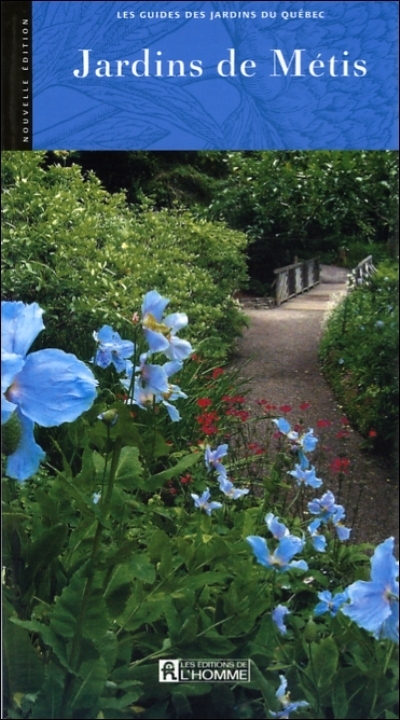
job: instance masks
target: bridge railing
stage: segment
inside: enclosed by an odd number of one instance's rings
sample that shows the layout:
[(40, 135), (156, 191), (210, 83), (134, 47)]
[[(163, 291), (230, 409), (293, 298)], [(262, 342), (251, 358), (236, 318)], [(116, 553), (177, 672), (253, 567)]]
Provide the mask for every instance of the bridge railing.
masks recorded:
[(320, 268), (318, 258), (313, 259), (288, 265), (274, 270), (276, 277), (276, 305), (279, 305), (293, 297), (306, 291), (320, 282)]
[(351, 272), (348, 277), (348, 286), (351, 290), (363, 284), (367, 278), (368, 278), (375, 273), (376, 269), (373, 263), (373, 259), (371, 254), (365, 258), (353, 268)]

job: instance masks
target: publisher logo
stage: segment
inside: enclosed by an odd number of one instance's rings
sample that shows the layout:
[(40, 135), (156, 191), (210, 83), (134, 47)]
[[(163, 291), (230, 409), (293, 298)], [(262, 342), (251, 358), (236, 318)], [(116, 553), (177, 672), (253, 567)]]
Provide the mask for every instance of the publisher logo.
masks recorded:
[(179, 682), (179, 668), (180, 660), (167, 660), (159, 660), (159, 682)]
[(220, 659), (207, 660), (193, 659), (181, 660), (165, 659), (159, 661), (159, 682), (173, 682), (177, 683), (192, 682), (212, 682), (217, 683), (250, 682), (250, 661), (245, 659)]

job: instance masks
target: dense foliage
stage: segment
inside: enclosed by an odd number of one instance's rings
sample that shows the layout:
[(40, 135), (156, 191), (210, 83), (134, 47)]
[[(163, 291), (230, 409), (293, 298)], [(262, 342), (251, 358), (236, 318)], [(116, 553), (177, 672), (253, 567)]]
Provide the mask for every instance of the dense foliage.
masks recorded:
[(175, 310), (191, 301), (191, 338), (197, 349), (210, 356), (224, 357), (244, 324), (244, 318), (232, 296), (246, 278), (245, 257), (246, 238), (242, 233), (227, 229), (224, 223), (197, 219), (188, 211), (154, 211), (147, 201), (133, 211), (126, 204), (124, 195), (107, 193), (93, 172), (84, 177), (79, 165), (65, 166), (59, 163), (43, 168), (44, 153), (5, 152), (3, 156), (3, 275), (2, 298), (40, 302), (46, 310), (46, 342), (78, 352), (88, 359), (93, 350), (89, 332), (104, 322), (111, 323), (119, 330), (130, 328), (131, 309), (151, 286), (168, 295)]
[(349, 292), (346, 297), (333, 311), (328, 321), (320, 347), (320, 356), (324, 372), (349, 418), (367, 439), (369, 446), (387, 450), (392, 447), (398, 433), (398, 404), (399, 398), (398, 375), (398, 265), (382, 263), (374, 274), (360, 286)]
[[(168, 302), (157, 293), (149, 292), (134, 312), (135, 346), (105, 325), (96, 333), (95, 363), (84, 371), (87, 380), (96, 372), (100, 391), (92, 406), (73, 422), (65, 421), (57, 446), (61, 470), (48, 466), (32, 474), (26, 438), (17, 434), (6, 452), (3, 503), (4, 690), (7, 719), (161, 718), (286, 718), (294, 712), (298, 718), (388, 720), (397, 717), (398, 566), (393, 555), (393, 539), (389, 538), (368, 555), (372, 547), (346, 544), (352, 530), (345, 525), (346, 510), (317, 476), (313, 463), (318, 439), (301, 421), (290, 423), (279, 414), (290, 410), (261, 404), (257, 424), (264, 423), (266, 446), (243, 441), (248, 418), (232, 380), (221, 368), (210, 369), (178, 334), (188, 320), (185, 314), (163, 314)], [(93, 380), (82, 389), (83, 363), (50, 349), (31, 353), (28, 348), (43, 328), (38, 304), (6, 303), (2, 306), (5, 359), (6, 425), (34, 414), (37, 425), (60, 424), (77, 402), (71, 383), (86, 403), (92, 401)], [(208, 660), (251, 659), (251, 682), (158, 682), (158, 660), (171, 658)], [(35, 387), (36, 364), (44, 352), (57, 359), (40, 385)], [(186, 423), (186, 402), (198, 407), (197, 429)], [(48, 422), (58, 396), (62, 416)], [(11, 462), (17, 453), (20, 461), (16, 468)], [(181, 419), (170, 408), (176, 402)], [(304, 417), (308, 402), (299, 407)]]
[(398, 159), (396, 153), (386, 152), (318, 151), (310, 153), (301, 151), (283, 152), (264, 152), (108, 153), (80, 153), (77, 159), (85, 169), (93, 168), (109, 190), (126, 189), (129, 202), (139, 202), (141, 192), (151, 196), (156, 207), (189, 207), (211, 219), (223, 219), (230, 227), (244, 231), (250, 240), (248, 266), (253, 290), (260, 292), (267, 289), (273, 279), (273, 270), (292, 262), (296, 256), (303, 259), (318, 255), (323, 262), (336, 263), (351, 268), (372, 252), (376, 262), (396, 253), (398, 202)]
[(228, 179), (220, 182), (220, 191), (210, 206), (209, 216), (213, 218), (226, 218), (231, 227), (245, 230), (252, 242), (249, 249), (249, 273), (252, 279), (264, 282), (271, 281), (273, 269), (292, 263), (295, 256), (305, 259), (318, 255), (322, 262), (334, 263), (351, 267), (372, 253), (377, 261), (387, 255), (387, 243), (394, 237), (397, 212), (396, 158), (394, 154), (382, 152), (378, 153), (319, 151), (314, 153), (298, 152), (265, 152), (246, 154), (239, 153), (229, 154), (230, 172)]

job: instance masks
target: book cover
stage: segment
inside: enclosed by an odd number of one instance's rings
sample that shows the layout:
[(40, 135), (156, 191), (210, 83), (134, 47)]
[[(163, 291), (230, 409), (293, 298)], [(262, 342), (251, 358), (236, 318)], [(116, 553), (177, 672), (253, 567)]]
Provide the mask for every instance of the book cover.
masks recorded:
[[(367, 246), (374, 243), (373, 217), (395, 245), (396, 180), (394, 152), (398, 150), (398, 2), (139, 2), (59, 1), (2, 2), (2, 147), (4, 162), (4, 391), (5, 461), (3, 581), (4, 613), (3, 662), (4, 718), (239, 718), (396, 717), (394, 642), (398, 642), (396, 569), (389, 529), (394, 526), (392, 488), (375, 483), (381, 511), (365, 539), (378, 544), (369, 576), (372, 545), (350, 547), (341, 494), (352, 446), (350, 422), (341, 416), (334, 443), (340, 450), (329, 466), (339, 494), (309, 503), (322, 483), (312, 462), (317, 442), (330, 454), (323, 435), (332, 420), (319, 419), (317, 435), (305, 425), (310, 404), (325, 408), (322, 397), (296, 397), (299, 383), (292, 372), (289, 398), (257, 400), (261, 419), (269, 421), (269, 443), (281, 452), (274, 466), (258, 435), (243, 440), (249, 413), (244, 398), (234, 392), (218, 361), (243, 326), (236, 292), (245, 275), (245, 231), (253, 241), (247, 264), (259, 295), (276, 289), (264, 269), (292, 263), (278, 290), (294, 296), (299, 281), (311, 288), (320, 281), (310, 247), (318, 247), (320, 227), (326, 232), (324, 252), (346, 260), (349, 249), (330, 226), (337, 201), (358, 204)], [(389, 275), (384, 320), (375, 315), (367, 332), (384, 333), (395, 326), (394, 275)], [(192, 214), (184, 200), (208, 195), (208, 183), (222, 191), (208, 217), (200, 200)], [(302, 517), (291, 516), (279, 493), (290, 474), (302, 495), (289, 498)], [(265, 150), (286, 173), (287, 183), (271, 161), (268, 172), (245, 175)], [(282, 233), (263, 207), (275, 191), (281, 198)], [(372, 497), (357, 501), (361, 480), (346, 497), (369, 518)], [(301, 206), (303, 196), (312, 209), (293, 227), (290, 204)], [(314, 189), (306, 189), (307, 159), (327, 151), (315, 164)], [(236, 194), (218, 182), (225, 177), (223, 164), (237, 174)], [(378, 178), (371, 217), (361, 207), (373, 197), (368, 177)], [(307, 269), (292, 255), (292, 237), (307, 256)], [(341, 343), (329, 353), (340, 368), (347, 360)], [(109, 174), (112, 188), (105, 190), (93, 174), (92, 153), (95, 172)], [(255, 213), (247, 226), (238, 209), (248, 201)], [(186, 336), (187, 315), (195, 327), (194, 351)], [(378, 431), (367, 424), (362, 430), (370, 448)], [(286, 357), (268, 348), (276, 367), (285, 365)], [(389, 413), (380, 419), (386, 432), (393, 416), (394, 394)], [(341, 319), (343, 331), (354, 321), (352, 308)], [(354, 178), (330, 190), (330, 178)], [(204, 159), (188, 171), (186, 155)], [(323, 209), (316, 188), (321, 186), (329, 201)], [(370, 259), (359, 268), (358, 280), (373, 266)], [(302, 423), (294, 426), (294, 401)], [(356, 604), (365, 591), (367, 609)], [(266, 491), (262, 513), (257, 499)], [(150, 200), (141, 194), (145, 181)], [(229, 226), (228, 214), (240, 218)]]

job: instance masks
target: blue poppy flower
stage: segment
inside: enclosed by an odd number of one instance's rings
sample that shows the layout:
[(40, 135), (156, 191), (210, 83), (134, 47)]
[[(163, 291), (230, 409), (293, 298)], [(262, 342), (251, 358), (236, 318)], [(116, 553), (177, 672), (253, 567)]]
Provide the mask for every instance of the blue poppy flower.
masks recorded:
[(194, 493), (190, 494), (194, 501), (195, 507), (202, 509), (210, 516), (213, 510), (223, 508), (222, 503), (214, 501), (209, 502), (210, 494), (209, 488), (206, 489), (201, 496)]
[(320, 515), (323, 520), (328, 520), (335, 511), (337, 507), (335, 501), (335, 497), (331, 491), (327, 491), (320, 499), (315, 498), (314, 500), (308, 503), (308, 508), (309, 512), (316, 515)]
[(348, 597), (347, 592), (339, 593), (334, 596), (332, 596), (331, 592), (326, 590), (318, 593), (318, 597), (320, 601), (317, 605), (314, 610), (314, 614), (318, 616), (323, 614), (329, 612), (333, 618), (337, 613), (341, 607), (346, 601)]
[(315, 450), (318, 440), (314, 435), (314, 431), (311, 427), (307, 432), (300, 435), (296, 430), (292, 430), (290, 423), (284, 418), (276, 418), (271, 421), (275, 424), (280, 432), (285, 435), (292, 445), (293, 450), (299, 451), (303, 453), (308, 452), (312, 452)]
[(93, 336), (98, 345), (95, 357), (92, 361), (98, 366), (105, 369), (112, 363), (118, 372), (124, 372), (126, 368), (126, 360), (134, 354), (135, 347), (133, 342), (126, 340), (122, 340), (118, 332), (114, 331), (110, 325), (104, 325), (98, 332), (94, 332)]
[(142, 306), (142, 321), (143, 331), (147, 342), (152, 352), (163, 352), (170, 360), (183, 360), (189, 357), (193, 353), (193, 349), (190, 343), (177, 337), (176, 333), (188, 324), (188, 319), (186, 313), (172, 313), (163, 319), (163, 313), (166, 307), (169, 303), (169, 299), (162, 297), (156, 290), (152, 290), (145, 295)]
[(28, 354), (29, 347), (44, 327), (42, 319), (43, 311), (37, 303), (9, 302), (2, 302), (2, 424), (6, 423), (12, 416), (17, 420), (20, 431), (20, 437), (17, 448), (8, 456), (6, 470), (7, 476), (23, 482), (37, 471), (45, 453), (34, 440), (34, 423), (46, 427), (58, 426), (65, 422), (72, 422), (91, 406), (96, 396), (97, 382), (89, 368), (72, 354), (68, 354), (58, 349), (46, 349)]
[(228, 452), (228, 444), (223, 444), (219, 446), (213, 451), (208, 444), (206, 447), (205, 452), (205, 463), (208, 470), (216, 470), (220, 475), (224, 475), (226, 477), (227, 473), (226, 469), (222, 463), (220, 463), (220, 459), (225, 456)]
[(285, 606), (279, 604), (272, 612), (272, 619), (280, 633), (283, 635), (287, 634), (287, 629), (284, 623), (284, 619), (286, 615), (290, 613), (289, 609)]
[(394, 545), (394, 538), (390, 537), (376, 547), (371, 562), (371, 581), (357, 581), (350, 585), (346, 590), (350, 603), (341, 608), (341, 612), (350, 618), (361, 627), (373, 633), (374, 637), (378, 639), (387, 638), (395, 642), (399, 643), (399, 584), (397, 580), (399, 573), (399, 564), (393, 555)]
[(283, 572), (292, 568), (304, 570), (308, 570), (308, 564), (303, 560), (296, 561), (292, 560), (293, 556), (301, 551), (304, 545), (304, 541), (297, 537), (290, 535), (281, 538), (277, 547), (271, 555), (265, 539), (259, 536), (250, 536), (246, 537), (247, 542), (251, 545), (256, 558), (257, 562), (270, 569), (276, 569), (281, 572)]
[(300, 464), (295, 464), (295, 470), (288, 472), (291, 476), (295, 478), (299, 486), (303, 485), (307, 485), (316, 488), (320, 487), (323, 483), (322, 479), (316, 477), (315, 467), (313, 466), (309, 469), (302, 469)]
[(279, 676), (281, 683), (276, 693), (276, 697), (283, 709), (277, 712), (269, 711), (271, 717), (277, 718), (280, 720), (289, 720), (289, 713), (297, 711), (301, 707), (306, 707), (310, 704), (306, 701), (302, 701), (290, 702), (290, 692), (286, 692), (287, 688), (287, 681), (284, 675)]
[(338, 539), (342, 541), (349, 539), (351, 529), (344, 526), (341, 521), (345, 516), (345, 511), (342, 505), (336, 504), (334, 495), (331, 491), (327, 491), (320, 499), (315, 498), (314, 500), (308, 503), (308, 507), (310, 514), (319, 515), (319, 521), (328, 524), (330, 521), (333, 525)]
[[(165, 406), (172, 421), (177, 421), (181, 420), (179, 412), (172, 402), (180, 398), (187, 398), (187, 396), (177, 385), (169, 383), (169, 377), (176, 373), (182, 368), (182, 361), (170, 361), (161, 366), (148, 364), (146, 361), (149, 354), (145, 353), (140, 356), (140, 366), (135, 369), (138, 373), (134, 388), (134, 392), (132, 402), (143, 409), (147, 409), (155, 404), (161, 403)], [(121, 383), (129, 390), (132, 380), (133, 367), (129, 367), (126, 376)]]
[(224, 475), (219, 475), (218, 478), (220, 490), (227, 496), (235, 500), (249, 493), (249, 489), (242, 489), (236, 488), (230, 480)]

